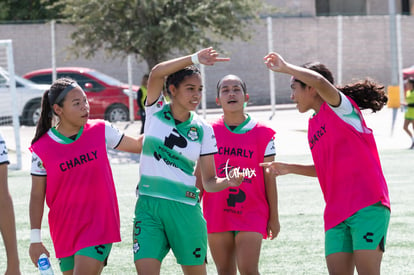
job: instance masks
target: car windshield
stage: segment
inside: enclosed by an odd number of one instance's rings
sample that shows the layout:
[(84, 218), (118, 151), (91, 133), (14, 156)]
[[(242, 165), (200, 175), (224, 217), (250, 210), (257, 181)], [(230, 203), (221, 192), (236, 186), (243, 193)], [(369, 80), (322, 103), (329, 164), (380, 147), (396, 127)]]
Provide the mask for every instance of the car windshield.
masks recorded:
[(116, 79), (101, 72), (97, 71), (90, 71), (89, 73), (95, 77), (96, 78), (110, 85), (115, 86), (121, 86), (123, 83), (120, 81)]

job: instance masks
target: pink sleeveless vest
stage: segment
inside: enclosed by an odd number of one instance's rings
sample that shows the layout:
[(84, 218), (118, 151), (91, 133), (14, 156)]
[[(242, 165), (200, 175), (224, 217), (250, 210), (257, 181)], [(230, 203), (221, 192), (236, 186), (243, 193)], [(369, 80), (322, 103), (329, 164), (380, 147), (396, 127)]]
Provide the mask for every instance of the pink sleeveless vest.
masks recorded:
[(263, 162), (265, 150), (268, 144), (275, 133), (272, 129), (258, 123), (253, 129), (244, 134), (236, 134), (229, 131), (221, 118), (212, 124), (217, 142), (218, 152), (215, 156), (216, 173), (218, 177), (226, 177), (226, 173), (233, 167), (238, 167), (240, 172), (244, 172), (245, 179), (239, 187), (232, 187), (219, 192), (212, 193), (204, 192), (203, 199), (203, 213), (207, 223), (208, 233), (231, 231), (245, 231), (258, 232), (262, 234), (265, 239), (267, 236), (267, 225), (269, 217), (269, 208), (266, 197), (263, 170), (258, 164)]
[(107, 155), (105, 137), (105, 126), (104, 121), (96, 120), (90, 120), (85, 126), (82, 135), (75, 141), (69, 144), (60, 144), (51, 139), (47, 133), (30, 147), (42, 160), (47, 173), (46, 202), (49, 208), (49, 214), (48, 218), (50, 230), (57, 258), (69, 257), (79, 250), (86, 247), (116, 242), (120, 242), (120, 222), (117, 198), (111, 169)]
[(320, 184), (326, 204), (324, 213), (325, 231), (337, 225), (361, 209), (379, 202), (390, 208), (390, 203), (387, 185), (382, 170), (372, 130), (367, 127), (357, 105), (350, 98), (351, 102), (358, 111), (364, 128), (364, 133), (359, 132), (336, 115), (332, 109), (325, 103), (321, 107), (319, 113), (309, 120), (308, 140)]

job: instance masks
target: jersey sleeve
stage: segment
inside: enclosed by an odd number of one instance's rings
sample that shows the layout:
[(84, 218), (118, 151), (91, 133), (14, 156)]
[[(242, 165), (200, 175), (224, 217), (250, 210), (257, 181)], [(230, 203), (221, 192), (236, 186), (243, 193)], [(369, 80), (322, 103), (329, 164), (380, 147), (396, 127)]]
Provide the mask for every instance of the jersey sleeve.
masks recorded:
[(0, 133), (0, 164), (9, 164), (8, 153), (7, 147), (5, 141)]
[(122, 139), (124, 135), (119, 129), (114, 126), (110, 122), (106, 121), (105, 122), (105, 137), (107, 146), (113, 149), (114, 149), (118, 146)]
[(339, 92), (339, 93), (341, 97), (341, 102), (339, 106), (335, 107), (332, 106), (328, 104), (328, 105), (343, 121), (352, 126), (359, 132), (363, 132), (364, 130), (360, 116), (359, 112), (360, 111), (355, 108), (347, 97), (341, 92)]
[(43, 163), (39, 156), (38, 156), (33, 152), (32, 151), (31, 169), (31, 175), (38, 176), (46, 176), (47, 174), (46, 170), (43, 165)]
[(211, 125), (206, 124), (203, 126), (205, 133), (203, 136), (202, 144), (201, 149), (200, 156), (214, 154), (218, 153), (217, 152), (217, 144), (213, 129)]
[(274, 139), (273, 137), (269, 142), (265, 150), (265, 152), (264, 157), (274, 156), (276, 155), (276, 151)]
[(166, 103), (162, 94), (160, 96), (153, 104), (149, 105), (145, 105), (145, 109), (147, 116), (152, 115), (156, 112), (160, 110), (164, 107)]
[[(145, 127), (148, 127), (151, 123), (153, 115), (157, 112), (164, 108), (165, 105), (169, 103), (166, 103), (164, 98), (162, 94), (161, 94), (159, 98), (153, 104), (149, 105), (145, 105), (145, 110), (146, 118)], [(144, 131), (145, 133), (145, 128)]]

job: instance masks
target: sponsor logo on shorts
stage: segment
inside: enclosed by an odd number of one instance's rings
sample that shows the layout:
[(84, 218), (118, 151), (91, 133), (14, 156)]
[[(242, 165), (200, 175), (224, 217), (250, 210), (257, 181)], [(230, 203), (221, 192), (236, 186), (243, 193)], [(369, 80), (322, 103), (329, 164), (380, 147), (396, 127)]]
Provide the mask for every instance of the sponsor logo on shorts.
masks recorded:
[(98, 254), (103, 255), (103, 254), (105, 247), (104, 245), (97, 245), (99, 246), (95, 246), (94, 248)]
[(193, 251), (193, 255), (197, 258), (200, 258), (201, 257), (200, 250), (201, 252), (201, 248), (197, 248)]
[(375, 236), (374, 235), (374, 233), (368, 232), (367, 231), (366, 236), (365, 234), (363, 238), (367, 241), (365, 242), (372, 243), (373, 241), (373, 239), (369, 237)]
[(136, 253), (139, 251), (140, 247), (140, 246), (137, 240), (134, 240), (133, 248), (133, 252)]

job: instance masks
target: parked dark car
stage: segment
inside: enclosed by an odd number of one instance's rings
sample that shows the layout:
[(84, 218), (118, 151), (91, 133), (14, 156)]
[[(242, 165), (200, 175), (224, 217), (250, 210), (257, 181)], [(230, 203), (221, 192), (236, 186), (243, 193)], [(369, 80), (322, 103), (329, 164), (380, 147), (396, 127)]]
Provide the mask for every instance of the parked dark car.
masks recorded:
[[(57, 78), (68, 77), (75, 80), (82, 88), (86, 93), (90, 106), (90, 118), (98, 118), (107, 120), (111, 122), (122, 121), (129, 121), (129, 85), (122, 82), (114, 78), (96, 70), (90, 68), (78, 67), (56, 67)], [(23, 77), (39, 84), (52, 84), (52, 68), (33, 71), (25, 74)], [(133, 104), (134, 108), (133, 112), (135, 120), (139, 119), (136, 99), (139, 86), (133, 84), (132, 88)]]

